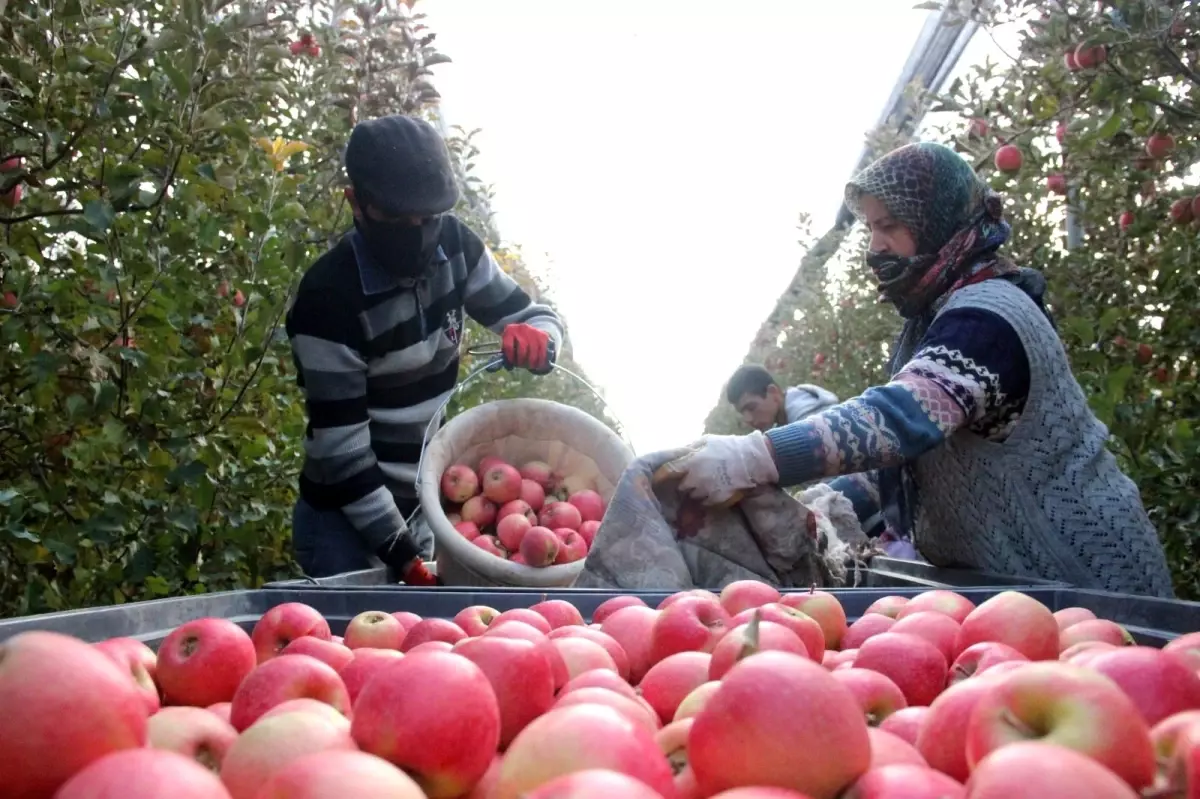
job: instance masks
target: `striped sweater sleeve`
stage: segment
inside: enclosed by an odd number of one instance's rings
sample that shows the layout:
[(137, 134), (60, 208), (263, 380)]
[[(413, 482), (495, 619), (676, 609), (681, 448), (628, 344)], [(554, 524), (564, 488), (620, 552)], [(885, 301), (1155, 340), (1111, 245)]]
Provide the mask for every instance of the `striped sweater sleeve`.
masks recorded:
[(478, 322), (499, 335), (508, 324), (525, 323), (538, 328), (550, 335), (558, 352), (562, 352), (564, 329), (558, 314), (547, 305), (534, 302), (521, 286), (500, 268), (490, 250), (474, 232), (462, 224), (463, 252), (467, 265), (467, 279), (464, 297), (464, 306), (467, 313)]
[(1014, 329), (1000, 317), (985, 311), (966, 308), (950, 310), (936, 318), (912, 357), (888, 384), (867, 389), (863, 394), (803, 420), (767, 432), (777, 458), (781, 485), (794, 485), (819, 478), (867, 471), (910, 461), (936, 447), (961, 428), (995, 439), (1002, 438), (1018, 416), (1029, 390), (1029, 366), (1026, 353)]
[(404, 528), (404, 522), (372, 449), (367, 394), (367, 364), (361, 352), (363, 342), (360, 326), (347, 310), (352, 304), (329, 297), (327, 292), (301, 291), (288, 316), (287, 327), (300, 384), (305, 396), (308, 424), (304, 444), (307, 457), (301, 477), (301, 493), (312, 504), (323, 509), (340, 509), (374, 552)]

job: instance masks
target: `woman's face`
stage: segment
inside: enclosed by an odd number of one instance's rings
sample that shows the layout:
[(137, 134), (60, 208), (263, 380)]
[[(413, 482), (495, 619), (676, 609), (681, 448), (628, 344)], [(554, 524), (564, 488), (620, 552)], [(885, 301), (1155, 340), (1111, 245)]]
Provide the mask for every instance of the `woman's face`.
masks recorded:
[(900, 257), (910, 257), (917, 254), (916, 239), (908, 229), (894, 218), (883, 203), (873, 195), (863, 195), (861, 199), (861, 207), (871, 235), (869, 250), (876, 253), (884, 253)]

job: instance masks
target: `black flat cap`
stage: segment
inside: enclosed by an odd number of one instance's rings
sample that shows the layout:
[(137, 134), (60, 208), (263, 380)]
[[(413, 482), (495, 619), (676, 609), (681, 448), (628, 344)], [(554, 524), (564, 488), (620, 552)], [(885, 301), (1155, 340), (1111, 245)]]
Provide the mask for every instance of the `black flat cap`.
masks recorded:
[(457, 204), (459, 192), (446, 144), (437, 130), (424, 120), (402, 115), (393, 115), (357, 123), (346, 146), (345, 165), (348, 176), (357, 193), (370, 204), (389, 215), (435, 215), (449, 211)]

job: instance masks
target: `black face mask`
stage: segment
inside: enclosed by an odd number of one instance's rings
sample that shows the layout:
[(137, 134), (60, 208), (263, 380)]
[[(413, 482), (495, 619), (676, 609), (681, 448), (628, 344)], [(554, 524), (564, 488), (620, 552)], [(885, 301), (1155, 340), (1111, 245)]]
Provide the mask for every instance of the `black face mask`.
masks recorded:
[(442, 223), (441, 215), (425, 219), (419, 226), (395, 222), (388, 222), (365, 218), (356, 218), (355, 225), (375, 260), (385, 269), (393, 270), (407, 277), (420, 277), (430, 269), (436, 256)]
[(871, 268), (877, 280), (880, 295), (897, 307), (901, 314), (908, 318), (917, 308), (908, 306), (915, 304), (919, 305), (920, 298), (914, 297), (914, 289), (929, 268), (936, 259), (936, 255), (918, 255), (910, 257), (899, 256), (884, 252), (868, 252), (866, 259), (867, 265)]

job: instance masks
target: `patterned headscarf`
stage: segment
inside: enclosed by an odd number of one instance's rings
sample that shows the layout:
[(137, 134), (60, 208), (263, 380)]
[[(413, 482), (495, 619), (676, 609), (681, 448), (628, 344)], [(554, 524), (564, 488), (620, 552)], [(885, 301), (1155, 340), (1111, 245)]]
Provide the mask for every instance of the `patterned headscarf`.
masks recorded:
[(1017, 267), (994, 253), (1011, 235), (1011, 227), (1003, 218), (1002, 201), (959, 154), (940, 144), (926, 142), (906, 145), (875, 161), (852, 179), (845, 189), (846, 206), (862, 221), (861, 197), (870, 195), (882, 202), (894, 218), (908, 229), (917, 242), (917, 254), (909, 258), (874, 254), (868, 259), (877, 276), (882, 297), (893, 303), (906, 319), (922, 316), (939, 307), (954, 289), (977, 281), (1015, 272)]

